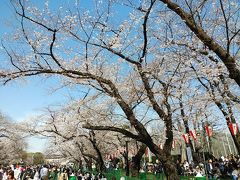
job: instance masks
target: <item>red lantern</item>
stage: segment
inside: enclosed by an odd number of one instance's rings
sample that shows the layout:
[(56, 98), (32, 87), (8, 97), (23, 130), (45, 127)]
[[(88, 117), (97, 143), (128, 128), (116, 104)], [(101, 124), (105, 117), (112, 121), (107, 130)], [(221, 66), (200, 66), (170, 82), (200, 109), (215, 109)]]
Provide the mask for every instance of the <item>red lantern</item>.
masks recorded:
[(110, 160), (111, 159), (111, 155), (106, 155), (106, 160)]
[(190, 143), (189, 142), (189, 135), (188, 134), (184, 134), (182, 135), (186, 144)]
[(148, 156), (149, 153), (147, 152), (149, 151), (148, 146), (145, 150), (145, 156)]
[(172, 149), (175, 149), (176, 145), (176, 140), (173, 140), (172, 145)]
[(211, 137), (213, 134), (213, 130), (211, 126), (206, 125), (205, 129), (206, 127), (206, 132), (209, 137)]
[(163, 148), (163, 143), (162, 143), (157, 146), (162, 150)]
[(230, 130), (232, 135), (236, 135), (238, 131), (238, 125), (239, 124), (235, 123), (230, 122), (229, 125)]
[(190, 134), (192, 137), (195, 142), (197, 138), (196, 130), (192, 130), (191, 129)]

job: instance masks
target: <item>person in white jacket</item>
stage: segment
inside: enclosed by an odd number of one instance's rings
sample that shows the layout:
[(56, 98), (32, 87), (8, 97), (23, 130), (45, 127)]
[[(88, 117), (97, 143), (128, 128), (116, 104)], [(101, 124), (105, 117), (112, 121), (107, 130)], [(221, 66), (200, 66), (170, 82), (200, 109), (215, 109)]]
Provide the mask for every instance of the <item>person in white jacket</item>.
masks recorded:
[(14, 170), (14, 178), (17, 180), (21, 179), (20, 178), (21, 171), (20, 170), (19, 166), (17, 166)]
[(40, 175), (38, 169), (36, 169), (36, 171), (34, 175), (34, 178), (32, 179), (36, 180), (40, 180)]

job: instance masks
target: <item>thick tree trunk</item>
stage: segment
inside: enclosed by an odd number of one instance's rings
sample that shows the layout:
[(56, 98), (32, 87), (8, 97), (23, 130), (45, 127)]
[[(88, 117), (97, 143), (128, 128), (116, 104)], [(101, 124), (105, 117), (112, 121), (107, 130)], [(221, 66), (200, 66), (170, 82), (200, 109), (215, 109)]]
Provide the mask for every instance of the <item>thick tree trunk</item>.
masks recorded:
[(167, 180), (178, 180), (181, 178), (178, 175), (176, 168), (176, 164), (174, 163), (173, 162), (171, 158), (172, 157), (167, 157), (166, 160), (162, 161), (164, 170)]
[(171, 145), (172, 143), (166, 145), (166, 143), (165, 143), (163, 151), (159, 149), (157, 145), (151, 143), (146, 143), (151, 151), (154, 153), (161, 162), (163, 166), (164, 172), (167, 179), (168, 180), (180, 180), (180, 176), (179, 178), (176, 167), (176, 163), (174, 163), (174, 162), (171, 155)]
[(237, 132), (237, 133), (236, 137), (235, 135), (233, 139), (237, 150), (238, 152), (236, 153), (240, 154), (240, 132)]
[(78, 166), (81, 171), (82, 171), (83, 167), (82, 166), (82, 160), (80, 160), (82, 159), (78, 160)]
[(147, 147), (145, 144), (142, 144), (136, 155), (132, 158), (132, 162), (131, 173), (132, 177), (138, 177), (140, 169), (141, 161), (142, 157), (144, 154)]
[(181, 178), (178, 175), (176, 167), (176, 163), (174, 163), (174, 162), (171, 155), (172, 142), (168, 142), (168, 139), (167, 139), (164, 146), (163, 152), (161, 156), (159, 158), (163, 165), (164, 172), (166, 176), (167, 180), (178, 180)]
[(92, 159), (90, 157), (86, 162), (87, 169), (88, 171), (92, 171)]
[(96, 146), (94, 146), (95, 151), (96, 150), (98, 158), (97, 162), (98, 166), (96, 167), (98, 167), (98, 171), (100, 172), (104, 172), (106, 169), (102, 156), (100, 151), (98, 147)]
[(98, 159), (96, 163), (97, 163), (96, 167), (97, 171), (102, 173), (103, 172), (107, 169), (106, 168), (103, 161)]
[(102, 156), (102, 155), (99, 148), (98, 148), (96, 140), (94, 131), (92, 129), (90, 132), (90, 139), (89, 139), (93, 146), (93, 147), (95, 150), (97, 154), (97, 165), (98, 163), (97, 170), (100, 172), (104, 172), (106, 169)]
[(169, 113), (167, 118), (165, 118), (164, 123), (165, 121), (166, 131), (166, 138), (167, 138), (164, 145), (163, 153), (159, 152), (159, 148), (158, 150), (159, 158), (163, 165), (164, 171), (167, 178), (167, 180), (179, 180), (180, 178), (178, 175), (176, 165), (172, 159), (171, 152), (173, 139), (173, 135), (172, 126), (173, 126), (172, 122), (172, 118), (170, 113)]

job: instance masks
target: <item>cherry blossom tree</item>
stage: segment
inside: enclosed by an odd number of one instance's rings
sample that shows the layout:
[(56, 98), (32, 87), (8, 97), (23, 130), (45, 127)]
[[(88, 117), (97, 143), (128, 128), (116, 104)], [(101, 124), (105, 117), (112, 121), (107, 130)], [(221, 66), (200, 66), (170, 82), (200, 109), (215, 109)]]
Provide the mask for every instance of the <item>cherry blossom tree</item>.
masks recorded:
[[(108, 107), (114, 107), (114, 112), (106, 108), (108, 116), (101, 118), (94, 122), (94, 113), (85, 115), (89, 120), (82, 126), (91, 132), (102, 131), (115, 131), (147, 145), (152, 152), (161, 160), (168, 179), (179, 179), (175, 166), (171, 158), (171, 149), (173, 140), (175, 120), (184, 115), (184, 111), (177, 111), (184, 103), (186, 95), (196, 92), (197, 100), (201, 95), (198, 90), (192, 90), (194, 83), (192, 76), (195, 72), (192, 67), (198, 71), (213, 78), (219, 77), (219, 71), (227, 78), (232, 78), (239, 86), (240, 82), (237, 61), (239, 34), (237, 19), (238, 15), (236, 4), (227, 3), (222, 1), (212, 4), (206, 1), (176, 2), (168, 0), (156, 0), (142, 1), (137, 4), (133, 1), (124, 1), (120, 4), (116, 1), (96, 2), (94, 10), (83, 11), (80, 4), (73, 5), (69, 9), (59, 8), (58, 12), (51, 11), (47, 1), (42, 10), (27, 1), (17, 0), (12, 2), (20, 24), (14, 35), (6, 37), (6, 41), (1, 42), (8, 60), (1, 65), (0, 76), (3, 84), (13, 80), (31, 76), (40, 76), (44, 78), (54, 77), (63, 86), (89, 89), (88, 94), (78, 93), (85, 97), (95, 95), (94, 101), (101, 105), (105, 102), (110, 102)], [(154, 122), (165, 127), (164, 138), (165, 142), (163, 150), (159, 149), (156, 142), (152, 137), (144, 121)], [(121, 6), (127, 15), (116, 20), (117, 10)], [(114, 116), (117, 126), (108, 125), (113, 114), (119, 114), (120, 120)], [(122, 121), (134, 130), (132, 132), (121, 127)], [(70, 134), (60, 134), (68, 139)], [(214, 11), (207, 11), (211, 6)], [(21, 42), (21, 49), (17, 44)], [(185, 120), (185, 126), (187, 131), (187, 124)], [(221, 31), (215, 31), (218, 27)], [(223, 16), (218, 20), (219, 15)], [(70, 128), (74, 128), (73, 124)]]
[[(173, 67), (173, 73), (170, 75), (168, 84), (158, 79), (158, 85), (153, 87), (154, 83), (150, 81), (152, 77), (150, 73), (153, 67), (158, 67), (162, 64), (151, 62), (152, 57), (156, 55), (149, 56), (149, 66), (147, 63), (148, 39), (146, 35), (147, 31), (147, 22), (155, 1), (148, 4), (147, 12), (141, 13), (140, 18), (143, 14), (144, 27), (140, 25), (141, 33), (137, 29), (133, 31), (137, 34), (131, 39), (131, 28), (132, 28), (140, 23), (139, 19), (130, 18), (130, 22), (125, 21), (120, 25), (119, 29), (115, 32), (114, 28), (105, 24), (104, 21), (109, 21), (109, 13), (105, 13), (98, 8), (95, 17), (90, 16), (86, 11), (85, 14), (67, 15), (60, 20), (50, 12), (48, 17), (52, 21), (46, 21), (47, 15), (42, 19), (40, 11), (33, 7), (27, 8), (24, 1), (18, 1), (15, 6), (16, 12), (20, 17), (22, 34), (18, 34), (15, 40), (25, 41), (26, 45), (26, 49), (23, 47), (28, 53), (23, 56), (22, 52), (11, 51), (5, 44), (2, 45), (10, 59), (13, 69), (8, 69), (2, 70), (1, 75), (5, 83), (16, 78), (43, 74), (50, 75), (61, 75), (65, 80), (66, 84), (80, 84), (85, 85), (105, 94), (105, 98), (113, 99), (128, 121), (136, 130), (136, 134), (120, 128), (105, 126), (93, 126), (87, 124), (83, 127), (95, 130), (107, 130), (119, 132), (127, 136), (137, 140), (147, 145), (151, 150), (155, 154), (162, 160), (167, 176), (171, 179), (178, 179), (175, 166), (171, 159), (171, 155), (170, 151), (172, 144), (173, 137), (172, 128), (172, 116), (171, 107), (168, 101), (168, 92), (170, 84), (177, 68)], [(151, 106), (158, 117), (165, 123), (166, 129), (166, 138), (164, 150), (160, 150), (154, 142), (144, 126), (139, 120), (134, 109), (134, 105), (130, 102), (136, 98), (139, 102), (134, 101), (138, 107), (144, 100)], [(69, 50), (75, 50), (74, 42), (78, 43), (80, 53), (69, 54)], [(162, 90), (159, 97), (163, 107), (160, 106), (157, 99), (153, 94), (158, 93), (160, 86)], [(72, 41), (72, 48), (61, 48), (68, 45), (68, 40)], [(112, 59), (118, 59), (125, 62), (112, 62)], [(137, 39), (140, 34), (144, 35), (141, 41)], [(127, 76), (121, 76), (127, 72), (131, 73)], [(136, 89), (136, 93), (132, 95), (131, 92)], [(31, 26), (31, 31), (35, 31), (33, 34), (29, 32)], [(140, 45), (142, 40), (145, 46)], [(134, 26), (129, 23), (137, 23)], [(33, 30), (33, 26), (38, 29)], [(121, 68), (126, 69), (121, 72)], [(110, 7), (109, 3), (106, 7)], [(62, 36), (62, 40), (58, 39)]]
[[(201, 53), (208, 55), (213, 61), (217, 61), (221, 60), (228, 71), (228, 77), (234, 80), (240, 86), (240, 77), (238, 65), (239, 53), (239, 35), (240, 31), (238, 19), (239, 17), (239, 5), (237, 1), (225, 1), (221, 0), (217, 1), (189, 1), (177, 2), (169, 0), (159, 0), (163, 3), (173, 12), (176, 13), (183, 22), (189, 29), (190, 32), (194, 33), (194, 34), (202, 44), (202, 48), (205, 48), (205, 50), (201, 49)], [(210, 53), (213, 52), (214, 56)], [(195, 50), (199, 48), (193, 48)]]
[(6, 163), (17, 163), (21, 161), (22, 154), (25, 148), (26, 148), (26, 144), (24, 139), (21, 133), (18, 129), (16, 124), (12, 123), (9, 118), (5, 116), (2, 114), (0, 114), (0, 158), (0, 162), (1, 164)]

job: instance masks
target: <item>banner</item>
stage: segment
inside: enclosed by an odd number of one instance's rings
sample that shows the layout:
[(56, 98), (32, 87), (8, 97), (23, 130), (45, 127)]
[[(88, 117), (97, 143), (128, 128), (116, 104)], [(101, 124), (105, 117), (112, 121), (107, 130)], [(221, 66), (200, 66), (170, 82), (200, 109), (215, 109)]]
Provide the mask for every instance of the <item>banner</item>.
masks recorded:
[(189, 142), (189, 135), (187, 134), (182, 134), (183, 137), (186, 144), (190, 143)]
[(230, 130), (232, 135), (236, 135), (238, 131), (238, 125), (239, 124), (235, 123), (230, 122), (229, 125)]
[(211, 126), (206, 125), (205, 129), (206, 127), (206, 132), (209, 137), (211, 137), (213, 135), (213, 131)]
[(189, 131), (191, 136), (195, 142), (197, 139), (197, 137), (196, 130), (191, 130)]

